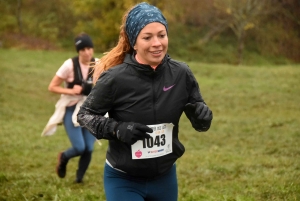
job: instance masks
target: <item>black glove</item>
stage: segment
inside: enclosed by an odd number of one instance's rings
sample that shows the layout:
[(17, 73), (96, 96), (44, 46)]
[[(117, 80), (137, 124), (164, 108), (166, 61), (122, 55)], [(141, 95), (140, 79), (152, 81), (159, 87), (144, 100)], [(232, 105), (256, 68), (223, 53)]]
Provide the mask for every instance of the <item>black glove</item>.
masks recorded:
[(145, 139), (146, 138), (150, 138), (151, 136), (145, 132), (152, 133), (153, 131), (153, 130), (147, 126), (139, 123), (131, 122), (118, 122), (114, 130), (116, 135), (119, 140), (126, 143), (131, 145), (135, 143), (136, 141)]
[(186, 115), (191, 122), (193, 127), (198, 131), (207, 131), (210, 127), (213, 116), (212, 111), (208, 108), (207, 104), (206, 106), (203, 102), (197, 102), (192, 104), (190, 103), (186, 104), (184, 111), (186, 114)]

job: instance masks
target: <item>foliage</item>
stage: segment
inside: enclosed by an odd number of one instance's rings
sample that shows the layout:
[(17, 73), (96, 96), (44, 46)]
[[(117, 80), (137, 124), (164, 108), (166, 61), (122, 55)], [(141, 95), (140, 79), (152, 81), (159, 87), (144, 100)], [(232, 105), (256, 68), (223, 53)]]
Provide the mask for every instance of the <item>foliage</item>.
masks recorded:
[[(185, 116), (181, 117), (179, 138), (186, 147), (186, 152), (177, 162), (179, 190), (179, 201), (243, 201), (300, 200), (300, 153), (299, 146), (300, 138), (299, 117), (300, 87), (299, 82), (300, 70), (299, 65), (271, 66), (241, 66), (237, 68), (231, 65), (216, 65), (194, 62), (188, 62), (200, 85), (203, 97), (214, 113), (214, 117), (211, 129), (207, 132), (201, 133), (194, 131)], [(24, 50), (8, 50), (0, 49), (0, 55), (1, 63), (0, 70), (2, 77), (0, 81), (0, 144), (1, 165), (0, 170), (0, 200), (18, 201), (23, 200), (78, 200), (82, 201), (105, 200), (105, 196), (103, 188), (103, 171), (107, 141), (102, 140), (102, 146), (95, 145), (95, 149), (92, 161), (85, 178), (83, 185), (74, 184), (75, 175), (78, 159), (72, 159), (68, 165), (68, 171), (65, 179), (59, 179), (55, 173), (56, 158), (58, 152), (68, 147), (69, 143), (63, 127), (59, 127), (55, 135), (48, 137), (39, 137), (42, 131), (54, 109), (54, 105), (60, 96), (47, 92), (47, 86), (58, 68), (66, 58), (73, 56), (73, 52), (34, 51)]]
[[(212, 45), (217, 48), (211, 52), (218, 52), (218, 60), (208, 60), (219, 63), (225, 60), (233, 64), (239, 63), (249, 64), (249, 53), (260, 55), (266, 59), (280, 57), (284, 57), (291, 62), (300, 62), (300, 24), (299, 20), (300, 6), (297, 0), (264, 0), (178, 0), (174, 1), (160, 0), (148, 0), (146, 1), (157, 6), (162, 10), (168, 21), (172, 41), (183, 46), (170, 46), (169, 50), (177, 55), (209, 55), (212, 50), (205, 45)], [(117, 43), (121, 19), (125, 11), (140, 1), (136, 0), (92, 0), (80, 1), (58, 0), (47, 1), (33, 0), (0, 0), (0, 46), (7, 48), (56, 49), (74, 50), (73, 38), (82, 31), (91, 35), (95, 44), (96, 51), (105, 52), (109, 50)], [(227, 58), (229, 52), (218, 50), (225, 46), (229, 47), (231, 58)], [(190, 47), (185, 45), (188, 41), (193, 41)], [(224, 45), (221, 41), (231, 41)], [(273, 64), (282, 63), (274, 60)], [(193, 57), (194, 60), (202, 57)], [(194, 30), (190, 35), (189, 30)], [(183, 39), (187, 41), (182, 43)], [(185, 30), (183, 32), (177, 30)], [(197, 61), (205, 61), (200, 59)]]
[[(141, 1), (135, 0), (114, 0), (100, 1), (90, 0), (88, 1), (73, 1), (72, 7), (74, 8), (75, 15), (79, 16), (80, 14), (80, 19), (78, 20), (73, 32), (77, 33), (83, 30), (85, 30), (89, 33), (94, 36), (94, 40), (98, 48), (103, 51), (109, 49), (115, 45), (117, 41), (119, 35), (122, 18), (126, 11), (134, 5)], [(147, 1), (150, 3), (155, 3), (158, 7), (161, 3), (157, 4), (156, 1)]]

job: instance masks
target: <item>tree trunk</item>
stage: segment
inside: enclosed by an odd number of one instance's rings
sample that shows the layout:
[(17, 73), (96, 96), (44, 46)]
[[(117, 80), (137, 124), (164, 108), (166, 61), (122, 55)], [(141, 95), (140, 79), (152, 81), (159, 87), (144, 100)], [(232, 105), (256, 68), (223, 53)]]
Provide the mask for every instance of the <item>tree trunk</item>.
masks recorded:
[(240, 36), (238, 38), (238, 45), (237, 49), (238, 55), (238, 65), (242, 64), (243, 60), (243, 56), (244, 44), (245, 35), (245, 31), (243, 31), (245, 30), (241, 31)]
[(198, 43), (201, 45), (202, 45), (210, 41), (214, 36), (219, 34), (225, 30), (225, 29), (229, 26), (225, 23), (217, 25), (215, 27), (211, 28), (209, 32), (207, 33), (206, 34), (203, 38), (200, 39)]
[(22, 34), (23, 32), (22, 24), (21, 13), (22, 0), (18, 0), (18, 2), (16, 14), (17, 21), (19, 30), (19, 33)]

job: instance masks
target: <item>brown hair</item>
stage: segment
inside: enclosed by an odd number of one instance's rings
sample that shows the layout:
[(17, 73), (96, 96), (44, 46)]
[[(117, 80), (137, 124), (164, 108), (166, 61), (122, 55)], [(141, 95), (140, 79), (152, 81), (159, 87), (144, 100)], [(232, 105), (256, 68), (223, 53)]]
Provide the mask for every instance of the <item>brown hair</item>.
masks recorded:
[(130, 45), (125, 29), (126, 22), (127, 16), (129, 12), (132, 9), (128, 9), (123, 16), (122, 21), (122, 23), (120, 27), (119, 41), (118, 41), (117, 45), (108, 52), (104, 53), (105, 55), (98, 61), (94, 67), (93, 80), (94, 84), (95, 83), (103, 72), (111, 68), (112, 67), (122, 63), (125, 57), (126, 53), (132, 53), (133, 49)]

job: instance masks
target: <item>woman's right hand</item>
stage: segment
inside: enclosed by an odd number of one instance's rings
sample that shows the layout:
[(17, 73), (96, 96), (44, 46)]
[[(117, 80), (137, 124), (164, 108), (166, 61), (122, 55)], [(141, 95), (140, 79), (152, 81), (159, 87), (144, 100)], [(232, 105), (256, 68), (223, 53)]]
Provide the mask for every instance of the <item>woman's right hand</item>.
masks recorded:
[(82, 90), (82, 86), (78, 85), (74, 85), (72, 89), (72, 91), (74, 95), (78, 95), (81, 94)]
[(115, 134), (119, 140), (128, 144), (131, 145), (138, 141), (138, 140), (142, 140), (146, 138), (151, 138), (151, 136), (146, 132), (151, 133), (153, 132), (153, 129), (148, 127), (148, 126), (138, 123), (130, 122), (118, 122), (115, 129), (114, 130)]
[(55, 75), (51, 81), (48, 87), (48, 90), (54, 93), (60, 94), (77, 95), (81, 94), (82, 88), (80, 85), (74, 85), (73, 88), (65, 88), (61, 86), (64, 80), (56, 75)]

